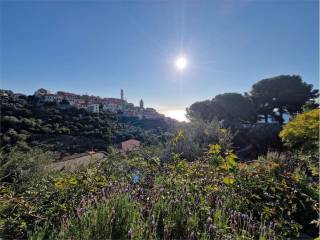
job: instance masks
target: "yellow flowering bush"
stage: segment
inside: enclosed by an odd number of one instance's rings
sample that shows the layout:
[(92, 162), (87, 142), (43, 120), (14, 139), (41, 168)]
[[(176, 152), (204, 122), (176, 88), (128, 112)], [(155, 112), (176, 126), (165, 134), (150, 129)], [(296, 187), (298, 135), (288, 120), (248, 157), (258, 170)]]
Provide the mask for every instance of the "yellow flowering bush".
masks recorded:
[(228, 170), (226, 171), (233, 170), (236, 166), (237, 165), (236, 162), (237, 156), (230, 150), (222, 151), (222, 149), (221, 145), (217, 144), (212, 144), (208, 146), (208, 150), (207, 154), (209, 161), (219, 169)]
[(215, 166), (217, 171), (221, 170), (222, 175), (223, 174), (222, 178), (222, 182), (226, 185), (233, 185), (236, 181), (233, 175), (234, 170), (235, 170), (237, 165), (236, 161), (237, 157), (231, 150), (227, 150), (223, 152), (222, 149), (221, 145), (217, 144), (212, 144), (208, 146), (208, 150), (207, 154), (208, 156), (208, 160)]
[(298, 115), (291, 121), (285, 125), (279, 135), (282, 140), (287, 146), (292, 147), (301, 147), (305, 150), (308, 150), (317, 148), (319, 140), (319, 119), (320, 109), (314, 109), (314, 110), (304, 113)]
[(213, 145), (209, 145), (208, 155), (209, 154), (220, 154), (221, 152), (221, 146), (218, 144), (211, 144)]

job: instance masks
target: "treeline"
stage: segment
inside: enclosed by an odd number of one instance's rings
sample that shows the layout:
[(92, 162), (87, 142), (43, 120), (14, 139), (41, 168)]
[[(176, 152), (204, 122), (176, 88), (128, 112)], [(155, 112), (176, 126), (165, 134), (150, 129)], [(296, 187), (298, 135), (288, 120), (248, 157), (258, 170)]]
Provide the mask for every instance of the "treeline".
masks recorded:
[(207, 100), (194, 103), (187, 110), (187, 115), (190, 120), (200, 119), (208, 121), (211, 121), (215, 118), (223, 121), (225, 125), (235, 127), (241, 124), (251, 124), (255, 123), (259, 120), (264, 119), (265, 123), (268, 123), (270, 119), (279, 123), (284, 124), (284, 115), (293, 116), (302, 112), (303, 108), (315, 108), (318, 106), (315, 100), (318, 96), (318, 90), (313, 89), (313, 86), (302, 81), (301, 77), (296, 75), (281, 75), (275, 77), (261, 80), (253, 85), (250, 93), (241, 94), (239, 93), (226, 93), (217, 95), (211, 100)]
[(240, 157), (252, 159), (261, 154), (265, 154), (269, 150), (281, 150), (282, 144), (279, 137), (279, 133), (284, 122), (292, 118), (299, 113), (319, 107), (315, 99), (318, 97), (318, 90), (314, 89), (312, 85), (304, 82), (299, 75), (281, 75), (272, 78), (264, 79), (254, 84), (249, 93), (239, 94), (241, 93), (226, 93), (217, 95), (212, 99), (193, 103), (187, 110), (187, 117), (193, 122), (201, 120), (207, 122), (218, 120), (221, 126), (230, 129), (234, 135), (233, 144)]

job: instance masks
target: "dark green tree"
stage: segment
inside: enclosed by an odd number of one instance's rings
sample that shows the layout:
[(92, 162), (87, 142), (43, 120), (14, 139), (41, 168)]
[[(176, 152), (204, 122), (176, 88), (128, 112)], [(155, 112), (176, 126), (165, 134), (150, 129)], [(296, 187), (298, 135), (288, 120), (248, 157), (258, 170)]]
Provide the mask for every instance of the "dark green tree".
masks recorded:
[(257, 115), (253, 104), (250, 98), (247, 96), (242, 95), (238, 93), (224, 93), (217, 96), (211, 100), (201, 101), (203, 102), (197, 102), (191, 105), (187, 110), (187, 117), (191, 120), (199, 119), (206, 121), (211, 121), (214, 119), (223, 120), (226, 125), (230, 126), (234, 126), (237, 124), (247, 123), (251, 123), (256, 122)]
[(215, 113), (212, 105), (212, 101), (208, 100), (204, 100), (206, 101), (201, 101), (193, 103), (190, 107), (186, 109), (187, 115), (187, 117), (191, 120), (198, 120), (200, 119), (206, 121), (211, 121), (214, 117)]
[(284, 121), (283, 114), (288, 113), (286, 114), (294, 115), (302, 111), (302, 107), (308, 100), (316, 98), (318, 95), (318, 90), (314, 90), (312, 85), (307, 83), (303, 82), (300, 76), (296, 75), (280, 75), (272, 78), (264, 79), (256, 83), (252, 86), (251, 95), (254, 102), (258, 110), (259, 114), (264, 116), (265, 122), (269, 122), (268, 121), (269, 116), (272, 116), (282, 124)]
[(218, 117), (218, 119), (222, 119), (227, 121), (231, 124), (242, 123), (254, 123), (257, 119), (257, 115), (253, 104), (250, 97), (237, 93), (225, 93), (216, 96), (212, 101), (214, 105), (218, 105), (222, 111)]

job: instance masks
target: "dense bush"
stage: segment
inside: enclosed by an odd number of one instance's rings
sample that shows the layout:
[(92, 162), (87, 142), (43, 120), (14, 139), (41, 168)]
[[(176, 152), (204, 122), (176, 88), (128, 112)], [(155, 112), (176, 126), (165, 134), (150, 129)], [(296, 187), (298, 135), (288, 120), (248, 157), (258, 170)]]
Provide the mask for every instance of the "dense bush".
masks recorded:
[(35, 233), (30, 239), (89, 239), (87, 240), (96, 239), (125, 239), (130, 238), (129, 234), (137, 239), (142, 236), (141, 227), (143, 223), (139, 217), (140, 215), (138, 205), (134, 203), (125, 195), (120, 195), (112, 199), (109, 199), (100, 203), (91, 211), (84, 213), (77, 218), (71, 219), (65, 222), (60, 232), (50, 232), (43, 229)]
[(228, 129), (221, 128), (219, 122), (216, 120), (214, 120), (210, 122), (200, 121), (195, 121), (179, 129), (176, 133), (171, 140), (166, 149), (165, 154), (162, 158), (163, 161), (166, 162), (173, 159), (172, 157), (175, 153), (175, 155), (179, 155), (184, 159), (186, 159), (190, 161), (194, 161), (203, 156), (203, 155), (207, 150), (208, 145), (213, 144), (218, 144), (222, 146), (223, 150), (227, 150), (232, 148), (232, 144), (233, 136), (230, 130)]
[(255, 215), (261, 214), (265, 220), (273, 222), (278, 233), (287, 238), (292, 235), (296, 235), (301, 231), (315, 236), (317, 233), (316, 226), (310, 222), (318, 218), (317, 213), (319, 193), (319, 187), (317, 183), (318, 176), (310, 174), (310, 170), (304, 155), (288, 153), (284, 154), (274, 153), (268, 153), (268, 155), (260, 157), (259, 159), (251, 164), (240, 164), (237, 176), (238, 186), (234, 189), (236, 193), (236, 197), (231, 201), (233, 206), (242, 211), (249, 209)]
[(240, 157), (245, 160), (252, 159), (256, 159), (259, 155), (263, 155), (270, 151), (278, 151), (282, 149), (282, 143), (279, 134), (281, 127), (279, 124), (268, 124), (260, 123), (262, 124), (257, 124), (244, 127), (237, 129), (234, 137), (233, 142), (239, 156)]
[(1, 195), (0, 199), (2, 203), (0, 211), (1, 221), (0, 228), (1, 232), (0, 236), (7, 238), (25, 238), (28, 231), (38, 225), (42, 225), (46, 223), (50, 226), (59, 223), (69, 215), (74, 213), (84, 200), (98, 191), (101, 192), (101, 189), (108, 186), (107, 179), (99, 172), (93, 168), (75, 173), (52, 173), (44, 177), (30, 178), (29, 184), (22, 189), (20, 188), (17, 189), (8, 184), (3, 184), (1, 188)]
[(26, 238), (28, 231), (33, 239), (69, 239), (76, 236), (82, 239), (117, 239), (127, 237), (131, 239), (283, 239), (298, 235), (301, 231), (316, 236), (316, 226), (310, 223), (317, 218), (318, 176), (310, 170), (304, 155), (296, 155), (270, 154), (250, 164), (237, 163), (237, 157), (231, 150), (227, 150), (217, 143), (209, 146), (199, 161), (187, 162), (180, 155), (172, 154), (172, 160), (167, 163), (160, 163), (162, 150), (155, 147), (142, 149), (121, 157), (114, 150), (104, 160), (85, 169), (70, 173), (66, 172), (54, 173), (34, 179), (22, 190), (9, 184), (3, 185), (1, 189), (1, 236), (5, 237)]
[(45, 152), (40, 149), (29, 149), (26, 151), (22, 151), (20, 147), (15, 147), (8, 153), (1, 152), (0, 159), (0, 178), (1, 182), (9, 182), (14, 183), (16, 187), (21, 187), (28, 183), (30, 180), (35, 179), (39, 177), (45, 173), (44, 166), (55, 160), (55, 156), (49, 152)]
[(314, 110), (297, 115), (294, 119), (284, 126), (281, 132), (280, 131), (280, 136), (284, 143), (291, 148), (295, 148), (299, 147), (305, 150), (310, 150), (317, 151), (319, 147), (319, 119), (320, 109), (314, 109)]

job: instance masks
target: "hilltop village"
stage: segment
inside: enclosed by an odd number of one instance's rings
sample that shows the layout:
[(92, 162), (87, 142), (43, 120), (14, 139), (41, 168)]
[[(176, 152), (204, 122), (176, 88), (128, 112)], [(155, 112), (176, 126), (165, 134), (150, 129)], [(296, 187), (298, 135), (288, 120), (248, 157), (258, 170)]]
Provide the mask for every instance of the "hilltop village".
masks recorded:
[[(34, 96), (37, 100), (39, 105), (42, 105), (48, 103), (53, 103), (62, 108), (74, 107), (78, 109), (84, 109), (90, 112), (95, 113), (104, 112), (108, 111), (116, 113), (124, 117), (136, 117), (139, 119), (152, 119), (163, 118), (165, 115), (160, 114), (153, 108), (145, 108), (143, 100), (141, 98), (139, 106), (134, 106), (134, 104), (128, 102), (124, 97), (124, 92), (121, 88), (120, 94), (120, 98), (102, 98), (98, 96), (80, 95), (68, 92), (60, 91), (53, 93), (45, 89), (41, 88), (34, 92)], [(15, 94), (16, 98), (23, 94)]]
[(0, 143), (9, 148), (18, 142), (26, 147), (40, 146), (51, 151), (64, 155), (87, 152), (88, 150), (105, 151), (108, 147), (113, 146), (117, 148), (120, 143), (131, 139), (135, 139), (140, 142), (147, 145), (152, 143), (165, 141), (176, 126), (177, 122), (158, 113), (155, 109), (145, 107), (142, 99), (139, 106), (135, 106), (124, 98), (124, 93), (122, 90), (120, 98), (103, 98), (95, 96), (81, 95), (59, 91), (54, 94), (45, 89), (39, 89), (31, 95), (16, 93), (10, 90), (0, 90), (1, 108), (1, 126)]

